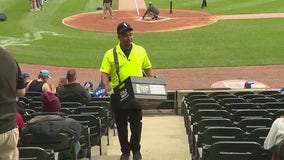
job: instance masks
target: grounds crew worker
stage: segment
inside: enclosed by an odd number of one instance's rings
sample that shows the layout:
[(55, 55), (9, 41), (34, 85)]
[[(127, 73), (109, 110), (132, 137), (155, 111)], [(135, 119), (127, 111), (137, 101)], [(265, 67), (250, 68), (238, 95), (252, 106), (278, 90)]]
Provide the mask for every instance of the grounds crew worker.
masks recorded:
[(149, 2), (148, 8), (147, 9), (142, 18), (143, 19), (144, 19), (146, 15), (150, 16), (152, 20), (157, 20), (158, 18), (159, 12), (158, 8), (153, 5), (152, 2)]

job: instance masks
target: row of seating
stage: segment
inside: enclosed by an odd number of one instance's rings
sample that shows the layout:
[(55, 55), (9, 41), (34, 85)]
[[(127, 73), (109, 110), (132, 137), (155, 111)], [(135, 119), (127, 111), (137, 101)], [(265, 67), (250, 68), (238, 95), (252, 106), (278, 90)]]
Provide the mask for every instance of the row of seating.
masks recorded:
[[(94, 146), (99, 146), (100, 154), (102, 156), (102, 137), (105, 136), (107, 137), (107, 145), (109, 145), (109, 130), (110, 126), (114, 123), (112, 115), (110, 108), (110, 98), (96, 98), (91, 101), (87, 106), (80, 103), (74, 102), (62, 102), (60, 112), (63, 112), (66, 117), (72, 118), (78, 121), (82, 124), (82, 132), (79, 141), (80, 141), (81, 149), (77, 157), (75, 151), (75, 145), (74, 137), (70, 137), (70, 136), (63, 133), (52, 138), (42, 137), (41, 136), (28, 134), (21, 137), (19, 144), (19, 148), (32, 147), (40, 147), (44, 149), (52, 149), (54, 153), (59, 152), (58, 159), (70, 159), (70, 160), (87, 157), (87, 158), (91, 159), (91, 148)], [(31, 95), (37, 95), (35, 93), (19, 100), (28, 99), (27, 103), (25, 102), (27, 109), (26, 108), (27, 113), (23, 115), (26, 122), (27, 121), (37, 114), (40, 114), (41, 102), (37, 100)], [(37, 102), (38, 101), (37, 105), (33, 105), (33, 102)], [(24, 151), (23, 155), (28, 155)], [(52, 154), (49, 158), (54, 156)]]
[(199, 93), (195, 92), (187, 94), (184, 99), (183, 105), (185, 126), (187, 131), (190, 150), (193, 160), (201, 159), (205, 160), (226, 159), (248, 159), (255, 160), (268, 159), (270, 155), (270, 152), (263, 149), (262, 146), (274, 119), (284, 112), (284, 103), (275, 98), (269, 96), (279, 94), (278, 91), (268, 91), (256, 93), (247, 93), (251, 91), (243, 91), (238, 94), (234, 93), (220, 92), (209, 93), (201, 92)]

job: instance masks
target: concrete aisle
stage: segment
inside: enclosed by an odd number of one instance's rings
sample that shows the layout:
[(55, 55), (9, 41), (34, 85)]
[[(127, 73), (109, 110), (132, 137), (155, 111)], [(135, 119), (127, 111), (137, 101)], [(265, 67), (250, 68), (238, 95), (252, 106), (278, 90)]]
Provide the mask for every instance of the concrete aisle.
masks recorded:
[[(143, 118), (143, 125), (141, 146), (141, 152), (144, 160), (189, 160), (190, 158), (188, 142), (184, 125), (183, 117), (176, 115), (172, 114), (162, 115), (164, 114), (154, 115), (146, 114)], [(97, 160), (119, 160), (120, 154), (120, 148), (117, 135), (113, 136), (113, 132), (111, 129), (110, 134), (110, 145), (108, 146), (105, 145), (103, 148), (103, 155), (98, 157), (98, 147), (93, 147), (92, 159)], [(106, 138), (103, 139), (103, 144), (106, 144)]]

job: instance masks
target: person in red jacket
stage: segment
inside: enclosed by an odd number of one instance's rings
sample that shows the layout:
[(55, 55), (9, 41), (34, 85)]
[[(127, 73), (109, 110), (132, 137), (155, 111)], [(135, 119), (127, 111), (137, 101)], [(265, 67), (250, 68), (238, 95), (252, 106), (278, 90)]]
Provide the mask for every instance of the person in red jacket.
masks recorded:
[(17, 112), (15, 117), (16, 119), (16, 121), (18, 128), (20, 136), (22, 132), (22, 129), (25, 125), (23, 118), (21, 114)]

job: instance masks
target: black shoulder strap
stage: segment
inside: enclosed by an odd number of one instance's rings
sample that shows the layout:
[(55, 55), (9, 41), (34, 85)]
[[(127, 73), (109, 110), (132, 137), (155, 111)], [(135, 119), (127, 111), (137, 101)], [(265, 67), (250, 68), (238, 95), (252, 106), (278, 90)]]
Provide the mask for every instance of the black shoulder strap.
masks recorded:
[(116, 48), (113, 48), (114, 64), (115, 62), (116, 72), (118, 77), (119, 83), (120, 84), (121, 84), (121, 80), (119, 74), (119, 65), (118, 58), (116, 50)]

